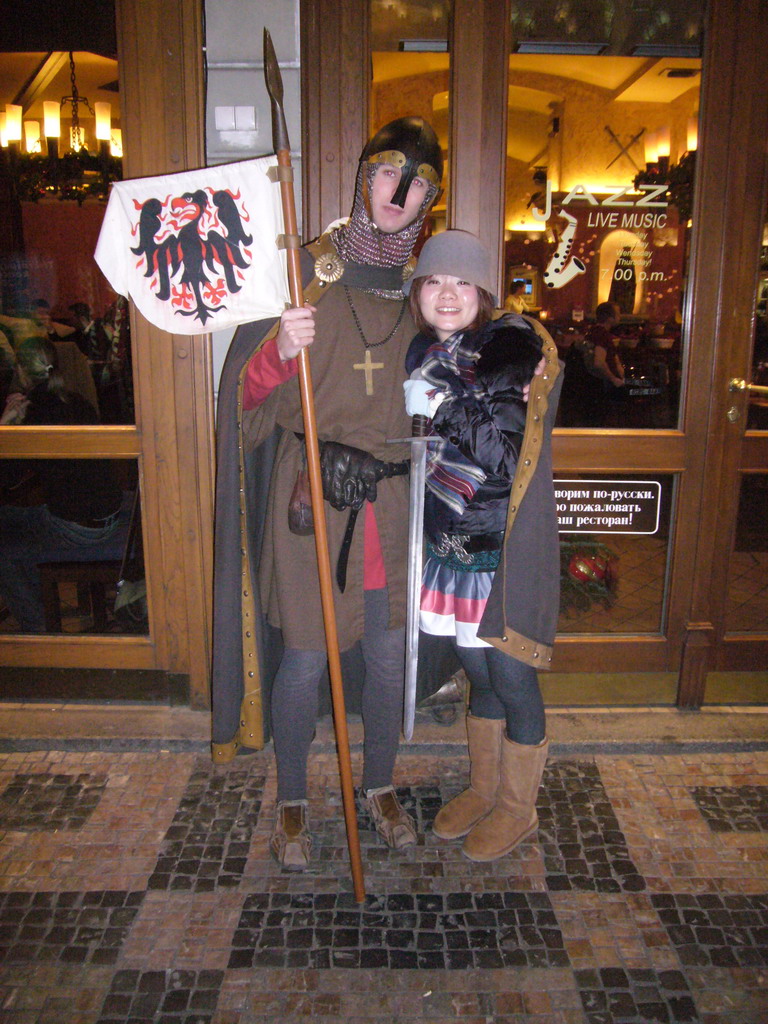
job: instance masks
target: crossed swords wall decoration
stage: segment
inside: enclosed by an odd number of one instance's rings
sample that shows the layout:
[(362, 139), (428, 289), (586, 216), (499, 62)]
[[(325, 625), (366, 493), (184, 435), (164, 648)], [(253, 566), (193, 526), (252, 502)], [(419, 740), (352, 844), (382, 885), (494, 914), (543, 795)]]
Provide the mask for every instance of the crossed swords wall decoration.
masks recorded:
[(631, 146), (640, 140), (646, 130), (642, 128), (624, 145), (619, 138), (610, 127), (606, 125), (605, 130), (619, 149), (617, 156), (606, 166), (606, 170), (610, 168), (621, 156), (626, 156), (630, 161), (638, 172), (642, 169), (635, 161), (628, 151)]

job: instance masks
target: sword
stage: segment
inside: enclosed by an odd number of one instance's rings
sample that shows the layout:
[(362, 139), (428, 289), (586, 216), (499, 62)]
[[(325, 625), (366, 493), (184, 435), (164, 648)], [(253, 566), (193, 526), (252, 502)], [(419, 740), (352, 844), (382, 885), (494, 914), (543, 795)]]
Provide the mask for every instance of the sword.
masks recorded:
[[(405, 676), (404, 681), (403, 734), (405, 739), (410, 740), (413, 733), (415, 716), (417, 681), (421, 589), (422, 576), (423, 532), (426, 468), (428, 417), (416, 414), (412, 419), (412, 436), (406, 438), (388, 439), (388, 443), (410, 443), (411, 449), (407, 583)], [(415, 370), (411, 378), (421, 378), (420, 370)]]
[(410, 740), (413, 733), (416, 702), (421, 589), (422, 579), (423, 532), (426, 468), (427, 416), (417, 415), (412, 418), (410, 489), (406, 624), (406, 650), (403, 719), (403, 733), (405, 740)]

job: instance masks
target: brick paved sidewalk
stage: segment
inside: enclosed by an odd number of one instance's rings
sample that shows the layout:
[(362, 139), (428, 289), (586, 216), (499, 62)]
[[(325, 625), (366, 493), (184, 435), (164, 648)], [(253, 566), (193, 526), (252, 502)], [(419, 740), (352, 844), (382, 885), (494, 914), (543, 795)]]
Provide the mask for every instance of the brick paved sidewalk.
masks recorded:
[(705, 1024), (766, 1024), (768, 1020), (768, 752), (552, 756), (539, 799), (539, 835), (494, 865), (473, 864), (462, 857), (459, 844), (437, 841), (429, 827), (441, 802), (461, 789), (467, 759), (448, 745), (434, 754), (403, 752), (397, 765), (400, 794), (424, 831), (418, 846), (397, 854), (381, 846), (367, 819), (360, 819), (367, 894), (363, 906), (352, 899), (334, 755), (324, 752), (311, 756), (311, 815), (316, 859), (307, 873), (282, 872), (268, 855), (268, 840), (275, 804), (275, 775), (271, 751), (239, 758), (226, 768), (215, 768), (203, 754), (40, 751), (0, 754), (0, 1021), (16, 1024), (239, 1024), (343, 1021), (352, 1024), (460, 1021), (464, 1024), (643, 1024), (684, 1021)]

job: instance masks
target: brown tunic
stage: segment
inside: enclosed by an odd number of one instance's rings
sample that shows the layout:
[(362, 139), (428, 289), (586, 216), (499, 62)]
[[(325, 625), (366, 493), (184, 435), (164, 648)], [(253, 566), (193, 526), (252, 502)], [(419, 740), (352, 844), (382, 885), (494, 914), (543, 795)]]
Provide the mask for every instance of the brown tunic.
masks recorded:
[[(315, 340), (309, 352), (319, 438), (363, 448), (383, 461), (396, 462), (410, 457), (408, 444), (387, 444), (388, 438), (402, 438), (410, 434), (410, 420), (405, 411), (403, 389), (405, 352), (416, 330), (407, 306), (395, 334), (382, 345), (376, 345), (391, 332), (401, 313), (402, 300), (388, 300), (350, 287), (349, 294), (368, 343), (372, 368), (365, 372), (366, 351), (343, 286), (331, 287), (317, 307)], [(293, 378), (270, 395), (264, 406), (271, 405), (266, 418), (284, 428), (273, 468), (259, 575), (263, 607), (271, 624), (281, 629), (286, 646), (306, 650), (324, 650), (325, 640), (319, 592), (314, 536), (298, 536), (288, 531), (287, 508), (302, 460), (302, 446), (295, 435), (304, 432), (298, 378)], [(404, 625), (408, 508), (408, 476), (380, 480), (374, 507), (385, 567), (390, 606), (390, 629)], [(349, 555), (345, 593), (333, 583), (340, 651), (350, 648), (363, 634), (364, 511), (360, 512)], [(326, 503), (330, 559), (334, 569), (349, 513), (336, 511)]]

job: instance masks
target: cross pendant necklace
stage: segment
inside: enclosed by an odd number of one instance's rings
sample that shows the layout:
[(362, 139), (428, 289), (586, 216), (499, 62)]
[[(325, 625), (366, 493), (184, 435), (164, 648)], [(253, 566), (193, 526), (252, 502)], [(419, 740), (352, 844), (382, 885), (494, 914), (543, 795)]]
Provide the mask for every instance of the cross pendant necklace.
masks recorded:
[(373, 370), (384, 368), (384, 362), (372, 362), (371, 353), (370, 349), (366, 347), (365, 354), (365, 361), (360, 363), (353, 364), (353, 369), (358, 370), (363, 370), (365, 373), (366, 395), (373, 395)]

